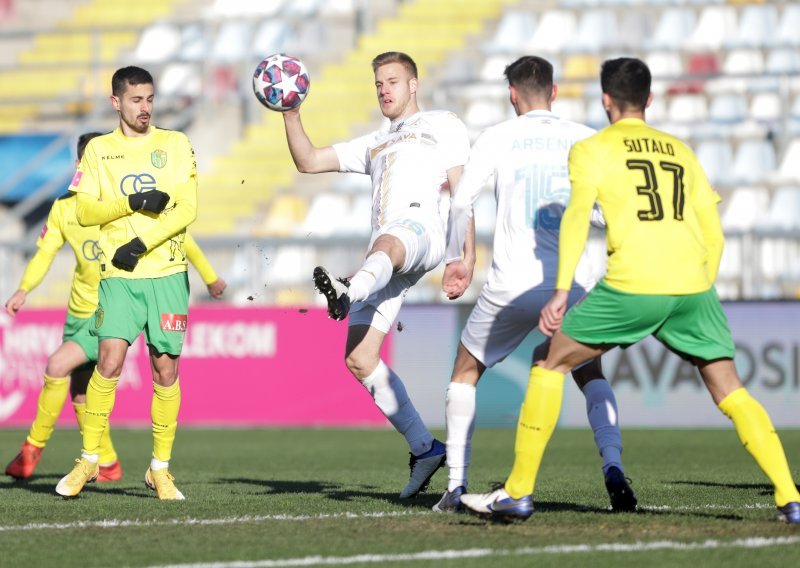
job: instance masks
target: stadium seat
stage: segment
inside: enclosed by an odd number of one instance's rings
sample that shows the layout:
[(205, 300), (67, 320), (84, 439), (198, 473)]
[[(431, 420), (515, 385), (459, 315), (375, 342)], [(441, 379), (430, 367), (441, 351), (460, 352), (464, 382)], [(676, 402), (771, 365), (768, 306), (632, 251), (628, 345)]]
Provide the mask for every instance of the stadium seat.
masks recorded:
[(718, 50), (735, 35), (737, 27), (736, 10), (731, 6), (707, 6), (702, 9), (697, 24), (685, 44), (686, 48), (693, 50)]
[(486, 100), (475, 100), (468, 106), (463, 118), (466, 125), (471, 128), (482, 129), (502, 121), (508, 117), (507, 112), (507, 108), (511, 108), (506, 101)]
[(210, 46), (208, 35), (204, 26), (197, 24), (190, 24), (182, 28), (181, 35), (181, 47), (179, 57), (181, 60), (195, 62), (204, 60), (208, 57)]
[(769, 193), (765, 187), (735, 187), (721, 215), (721, 223), (724, 231), (748, 231), (759, 221), (765, 219), (769, 205)]
[(731, 181), (731, 170), (733, 163), (733, 152), (729, 143), (724, 140), (708, 140), (698, 143), (696, 150), (696, 155), (706, 174), (710, 182), (715, 185), (728, 185)]
[(680, 7), (668, 8), (662, 12), (651, 38), (645, 40), (645, 44), (651, 50), (656, 50), (677, 51), (681, 49), (686, 38), (691, 34), (695, 27), (695, 14), (691, 9)]
[(249, 49), (253, 33), (252, 26), (249, 22), (242, 20), (231, 20), (223, 23), (218, 31), (210, 52), (210, 61), (214, 63), (231, 63), (238, 62), (245, 58), (249, 55)]
[(765, 66), (766, 72), (772, 74), (787, 75), (800, 73), (800, 54), (797, 49), (783, 48), (777, 48), (771, 50), (768, 55)]
[(760, 75), (764, 70), (764, 61), (760, 50), (752, 49), (735, 49), (728, 52), (722, 68), (724, 73), (730, 75)]
[[(800, 138), (796, 138), (790, 142), (781, 161), (777, 174), (777, 179), (784, 181), (789, 181), (800, 182)], [(797, 218), (800, 219), (800, 214)]]
[(724, 94), (712, 97), (709, 113), (709, 122), (719, 125), (731, 125), (746, 120), (748, 115), (747, 102), (743, 95), (733, 94)]
[(780, 95), (775, 92), (765, 92), (753, 95), (749, 108), (749, 117), (756, 121), (773, 124), (777, 124), (782, 118), (782, 104)]
[(736, 33), (724, 44), (728, 48), (759, 48), (770, 45), (778, 27), (778, 15), (776, 7), (772, 5), (756, 5), (745, 6), (740, 14)]
[(510, 55), (517, 54), (526, 41), (532, 36), (536, 26), (536, 14), (529, 11), (508, 10), (503, 15), (492, 38), (481, 46), (481, 50), (487, 54), (503, 54)]
[(261, 21), (253, 36), (250, 53), (260, 58), (281, 51), (281, 46), (286, 43), (291, 32), (285, 20), (278, 18), (272, 18)]
[(735, 153), (732, 174), (734, 183), (753, 184), (766, 181), (770, 174), (774, 171), (776, 163), (774, 146), (769, 140), (744, 140), (738, 146)]
[(349, 201), (343, 194), (329, 193), (321, 193), (314, 197), (303, 221), (294, 229), (294, 234), (298, 236), (328, 237), (336, 231), (346, 217), (349, 210)]
[(780, 22), (779, 26), (774, 34), (774, 39), (773, 46), (800, 47), (800, 36), (797, 32), (800, 27), (800, 5), (793, 3), (787, 3), (784, 8), (780, 16)]
[(648, 53), (645, 57), (645, 63), (649, 66), (653, 79), (662, 78), (675, 79), (683, 74), (683, 64), (680, 55), (675, 52), (656, 51)]
[(586, 118), (586, 111), (583, 98), (563, 97), (559, 97), (552, 103), (552, 111), (557, 115), (562, 118), (580, 123), (584, 123)]
[(558, 53), (574, 39), (577, 27), (575, 14), (569, 11), (547, 10), (541, 16), (537, 27), (529, 41), (524, 44), (524, 52), (533, 53)]
[(688, 123), (695, 124), (702, 123), (708, 119), (708, 108), (705, 96), (696, 94), (680, 94), (672, 97), (668, 104), (668, 121), (675, 123)]
[(159, 93), (166, 95), (188, 96), (195, 97), (201, 96), (203, 89), (202, 73), (197, 63), (171, 63), (166, 65), (159, 79), (158, 86)]
[(480, 80), (490, 82), (504, 81), (504, 71), (510, 62), (507, 55), (494, 55), (486, 58), (480, 70), (479, 75)]
[(337, 235), (346, 236), (363, 235), (368, 238), (371, 232), (371, 226), (373, 199), (370, 193), (358, 195), (353, 201), (350, 209), (336, 228), (335, 233)]
[(581, 14), (576, 33), (570, 40), (563, 45), (563, 51), (567, 53), (578, 53), (582, 52), (595, 53), (614, 48), (618, 45), (617, 21), (614, 12), (607, 10), (586, 10)]
[(135, 58), (142, 63), (159, 63), (167, 61), (173, 58), (180, 48), (181, 42), (181, 33), (178, 27), (167, 23), (158, 23), (147, 28), (141, 33), (138, 44), (135, 51)]
[(649, 10), (633, 9), (628, 9), (619, 14), (620, 22), (616, 29), (625, 31), (618, 35), (616, 41), (618, 45), (618, 49), (635, 51), (641, 49), (643, 45), (647, 46), (647, 43), (653, 35), (656, 23), (657, 13)]

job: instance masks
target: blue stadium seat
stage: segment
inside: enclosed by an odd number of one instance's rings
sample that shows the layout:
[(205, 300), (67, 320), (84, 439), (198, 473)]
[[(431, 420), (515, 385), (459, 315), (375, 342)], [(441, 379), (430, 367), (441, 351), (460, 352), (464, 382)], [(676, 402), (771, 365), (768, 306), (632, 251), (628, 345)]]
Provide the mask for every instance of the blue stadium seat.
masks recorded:
[(748, 5), (743, 8), (739, 18), (736, 34), (725, 43), (726, 48), (760, 48), (772, 44), (776, 29), (778, 29), (778, 15), (777, 8), (772, 5)]
[(698, 143), (696, 150), (696, 154), (710, 182), (715, 185), (728, 185), (731, 181), (731, 170), (733, 163), (733, 152), (730, 144), (725, 140), (709, 140)]

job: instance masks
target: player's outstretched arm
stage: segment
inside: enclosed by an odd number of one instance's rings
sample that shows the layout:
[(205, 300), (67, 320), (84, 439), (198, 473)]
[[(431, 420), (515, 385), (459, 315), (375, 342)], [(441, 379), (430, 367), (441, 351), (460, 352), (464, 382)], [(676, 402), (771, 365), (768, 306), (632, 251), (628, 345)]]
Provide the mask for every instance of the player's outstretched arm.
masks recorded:
[(24, 305), (27, 293), (24, 289), (18, 289), (7, 301), (5, 304), (5, 310), (11, 317), (15, 317), (20, 308)]
[(300, 116), (299, 107), (282, 113), (284, 122), (288, 146), (293, 160), (299, 172), (304, 173), (338, 172), (340, 167), (338, 156), (332, 146), (320, 148), (314, 146), (304, 129)]

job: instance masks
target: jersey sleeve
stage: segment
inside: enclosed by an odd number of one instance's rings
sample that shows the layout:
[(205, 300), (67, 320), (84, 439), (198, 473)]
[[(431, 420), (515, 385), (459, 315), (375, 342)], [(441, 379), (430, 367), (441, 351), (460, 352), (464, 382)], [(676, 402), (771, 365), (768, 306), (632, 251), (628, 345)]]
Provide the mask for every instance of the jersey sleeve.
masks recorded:
[(189, 233), (186, 233), (184, 244), (188, 261), (192, 264), (199, 274), (206, 285), (210, 285), (218, 279), (218, 277), (202, 250)]
[(556, 284), (556, 288), (560, 290), (567, 290), (571, 289), (576, 268), (585, 247), (592, 212), (598, 193), (594, 183), (591, 151), (582, 143), (577, 143), (571, 148), (569, 156), (569, 165), (570, 181), (572, 186), (570, 200), (562, 219), (560, 227), (558, 273)]
[(370, 174), (369, 148), (371, 144), (375, 139), (377, 132), (376, 132), (356, 138), (347, 142), (337, 143), (332, 146), (336, 154), (339, 161), (339, 172), (348, 173), (355, 173)]
[(21, 280), (20, 288), (28, 292), (40, 284), (46, 275), (57, 253), (66, 242), (62, 229), (62, 223), (56, 201), (50, 211), (46, 222), (37, 240), (38, 249), (27, 265)]
[(473, 214), (472, 208), (482, 189), (495, 172), (495, 164), (492, 158), (492, 145), (490, 132), (485, 131), (477, 139), (471, 151), (460, 180), (452, 198), (448, 220), (447, 237), (447, 245), (445, 262), (449, 263), (460, 259), (466, 237), (468, 227)]

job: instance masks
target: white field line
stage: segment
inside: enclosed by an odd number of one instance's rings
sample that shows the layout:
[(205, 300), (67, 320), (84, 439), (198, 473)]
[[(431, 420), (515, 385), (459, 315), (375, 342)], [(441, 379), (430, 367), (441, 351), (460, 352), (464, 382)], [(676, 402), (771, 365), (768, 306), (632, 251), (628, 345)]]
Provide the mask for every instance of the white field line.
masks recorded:
[[(157, 519), (144, 520), (138, 519), (112, 519), (93, 521), (79, 521), (60, 523), (31, 523), (23, 525), (0, 525), (0, 533), (48, 530), (64, 530), (90, 528), (116, 528), (158, 526), (204, 526), (231, 525), (244, 523), (279, 522), (297, 522), (313, 520), (323, 520), (387, 518), (422, 516), (433, 515), (432, 511), (415, 511), (359, 513), (350, 512), (310, 515), (250, 515), (216, 518), (185, 518), (161, 520)], [(709, 504), (693, 506), (677, 506), (657, 505), (638, 507), (643, 511), (691, 511), (722, 510), (733, 511), (741, 509), (774, 509), (773, 505), (761, 504), (729, 505)]]
[(517, 557), (547, 554), (552, 555), (605, 552), (624, 553), (669, 550), (687, 551), (696, 550), (743, 548), (762, 548), (800, 544), (800, 536), (787, 537), (757, 538), (738, 539), (730, 541), (708, 540), (696, 542), (664, 541), (625, 543), (609, 543), (590, 545), (553, 545), (541, 547), (528, 547), (512, 549), (493, 549), (489, 548), (458, 550), (432, 550), (414, 553), (392, 554), (364, 554), (344, 557), (330, 556), (315, 556), (270, 560), (219, 562), (167, 565), (159, 568), (270, 568), (345, 565), (357, 563), (376, 563), (400, 561), (422, 561), (488, 557)]

